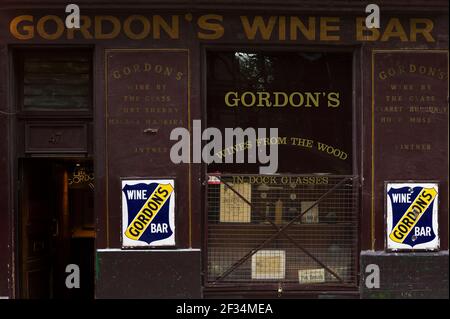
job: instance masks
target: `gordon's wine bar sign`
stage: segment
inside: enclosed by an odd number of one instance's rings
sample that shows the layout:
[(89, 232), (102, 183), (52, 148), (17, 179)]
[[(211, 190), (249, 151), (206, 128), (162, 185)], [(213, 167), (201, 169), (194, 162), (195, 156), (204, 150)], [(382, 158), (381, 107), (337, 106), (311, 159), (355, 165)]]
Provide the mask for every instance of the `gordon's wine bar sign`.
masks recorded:
[(355, 41), (378, 41), (383, 42), (394, 40), (405, 42), (415, 42), (419, 41), (436, 42), (433, 34), (434, 24), (433, 20), (428, 18), (411, 18), (404, 20), (397, 17), (391, 17), (378, 29), (368, 29), (365, 24), (365, 17), (355, 17), (349, 24), (345, 17), (329, 16), (239, 16), (225, 17), (219, 14), (206, 14), (195, 17), (189, 13), (184, 15), (140, 15), (136, 14), (127, 16), (103, 15), (81, 16), (80, 29), (69, 29), (65, 27), (64, 17), (56, 15), (47, 15), (39, 16), (27, 14), (19, 15), (12, 18), (9, 23), (10, 35), (19, 40), (31, 40), (35, 39), (54, 40), (64, 39), (109, 40), (124, 36), (129, 39), (134, 40), (159, 39), (163, 38), (176, 40), (182, 38), (185, 31), (194, 27), (196, 38), (202, 40), (219, 40), (231, 34), (250, 40), (295, 41), (299, 40), (314, 41), (341, 41), (344, 34), (352, 34)]

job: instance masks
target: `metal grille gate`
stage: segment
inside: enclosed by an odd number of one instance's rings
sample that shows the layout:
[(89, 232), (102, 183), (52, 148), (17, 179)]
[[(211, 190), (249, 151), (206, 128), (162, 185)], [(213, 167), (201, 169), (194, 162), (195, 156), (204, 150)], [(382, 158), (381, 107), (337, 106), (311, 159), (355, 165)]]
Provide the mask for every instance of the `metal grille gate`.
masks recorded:
[(207, 220), (208, 224), (207, 243), (208, 260), (207, 265), (207, 283), (214, 286), (222, 284), (287, 283), (311, 286), (328, 284), (344, 286), (357, 286), (357, 239), (358, 223), (357, 212), (359, 185), (359, 179), (355, 176), (325, 175), (221, 175), (209, 174), (207, 189)]

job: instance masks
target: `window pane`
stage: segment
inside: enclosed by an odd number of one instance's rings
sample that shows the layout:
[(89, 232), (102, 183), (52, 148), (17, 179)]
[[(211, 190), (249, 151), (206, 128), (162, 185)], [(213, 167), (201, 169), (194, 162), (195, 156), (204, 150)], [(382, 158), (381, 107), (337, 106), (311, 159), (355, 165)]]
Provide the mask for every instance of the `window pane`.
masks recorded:
[[(208, 127), (218, 127), (224, 134), (224, 128), (266, 128), (277, 127), (281, 138), (278, 143), (279, 161), (279, 173), (319, 173), (352, 174), (352, 54), (346, 53), (296, 52), (241, 52), (209, 52), (208, 57), (207, 122)], [(259, 163), (254, 164), (212, 164), (208, 167), (210, 172), (216, 171), (238, 173), (258, 173)]]
[(22, 63), (22, 85), (21, 89), (22, 93), (22, 104), (25, 109), (51, 110), (72, 109), (87, 109), (91, 107), (91, 62), (89, 57), (83, 53), (79, 55), (68, 55), (63, 52), (57, 52), (48, 55), (30, 53), (23, 56)]
[[(358, 177), (352, 174), (352, 53), (247, 51), (208, 52), (207, 85), (207, 127), (216, 127), (224, 133), (226, 128), (278, 128), (278, 175), (259, 175), (260, 163), (235, 163), (215, 163), (208, 165), (207, 204), (207, 245), (208, 249), (207, 282), (215, 286), (223, 284), (238, 286), (264, 284), (273, 287), (282, 284), (292, 288), (331, 285), (357, 285), (357, 243), (358, 215), (357, 200), (359, 193)], [(229, 152), (224, 145), (223, 153), (247, 152), (253, 146), (249, 140), (242, 148), (237, 145)]]

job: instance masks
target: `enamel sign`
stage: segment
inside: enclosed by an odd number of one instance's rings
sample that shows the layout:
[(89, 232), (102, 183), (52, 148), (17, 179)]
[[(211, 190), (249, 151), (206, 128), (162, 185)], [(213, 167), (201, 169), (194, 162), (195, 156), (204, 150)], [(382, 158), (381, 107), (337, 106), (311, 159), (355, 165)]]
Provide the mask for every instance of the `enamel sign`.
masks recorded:
[(386, 183), (386, 192), (387, 224), (387, 249), (392, 250), (435, 250), (439, 248), (438, 219), (438, 196), (439, 192), (437, 183), (424, 183), (409, 182), (405, 183)]
[(151, 180), (122, 180), (122, 247), (161, 246), (175, 246), (175, 187), (173, 179), (153, 179)]

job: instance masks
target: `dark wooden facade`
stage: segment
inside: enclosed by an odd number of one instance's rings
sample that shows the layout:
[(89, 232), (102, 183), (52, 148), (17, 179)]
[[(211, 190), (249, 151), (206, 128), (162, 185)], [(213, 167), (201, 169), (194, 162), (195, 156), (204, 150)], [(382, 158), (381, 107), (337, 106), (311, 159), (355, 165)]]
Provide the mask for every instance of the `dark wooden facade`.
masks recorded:
[[(0, 137), (0, 274), (0, 296), (18, 298), (17, 229), (19, 159), (36, 155), (49, 138), (48, 134), (57, 127), (70, 137), (66, 144), (55, 150), (43, 147), (46, 155), (89, 157), (94, 159), (97, 268), (96, 297), (144, 297), (277, 296), (277, 291), (263, 290), (204, 289), (202, 260), (206, 255), (204, 251), (204, 185), (206, 168), (201, 164), (176, 165), (169, 162), (167, 151), (150, 151), (144, 155), (132, 150), (130, 140), (136, 139), (134, 148), (142, 147), (147, 142), (158, 148), (170, 148), (167, 129), (177, 125), (147, 123), (132, 130), (122, 127), (111, 129), (111, 118), (132, 120), (138, 117), (116, 112), (113, 101), (125, 82), (115, 82), (110, 71), (135, 63), (148, 52), (161, 52), (155, 63), (179, 63), (179, 67), (187, 70), (186, 81), (178, 97), (188, 107), (176, 118), (187, 128), (195, 118), (204, 120), (206, 93), (206, 50), (251, 49), (342, 51), (353, 53), (353, 158), (354, 174), (360, 176), (359, 251), (377, 251), (383, 256), (385, 249), (384, 184), (385, 180), (436, 180), (440, 186), (439, 220), (440, 230), (440, 251), (448, 251), (448, 1), (380, 1), (382, 33), (390, 19), (397, 19), (405, 29), (405, 35), (388, 37), (384, 40), (357, 39), (355, 28), (357, 17), (365, 17), (365, 2), (357, 1), (196, 1), (89, 1), (79, 0), (82, 15), (90, 17), (92, 23), (87, 35), (79, 32), (72, 40), (64, 29), (60, 34), (51, 25), (45, 34), (59, 34), (55, 39), (45, 38), (37, 30), (37, 22), (42, 16), (54, 15), (65, 19), (64, 6), (60, 1), (16, 1), (0, 0)], [(87, 112), (71, 111), (58, 114), (22, 112), (17, 103), (16, 71), (14, 63), (17, 53), (35, 49), (55, 50), (67, 48), (74, 52), (88, 51), (93, 57), (92, 110)], [(120, 181), (121, 177), (174, 177), (177, 184), (177, 246), (166, 250), (134, 251), (121, 251)], [(402, 122), (387, 128), (379, 119), (385, 115), (373, 105), (386, 89), (376, 78), (378, 68), (388, 67), (393, 60), (409, 59), (414, 63), (428, 65), (434, 63), (445, 73), (444, 79), (430, 79), (443, 112), (434, 116), (432, 125), (409, 126)], [(266, 40), (260, 36), (249, 38), (243, 33), (240, 16), (269, 18), (273, 16), (339, 17), (339, 38), (322, 38), (317, 30), (314, 41), (301, 37), (293, 41), (288, 33), (280, 35), (277, 29)], [(122, 22), (131, 15), (161, 16), (169, 21), (172, 16), (178, 16), (180, 26), (176, 35), (162, 31), (160, 38), (152, 32), (145, 39), (131, 38), (122, 29), (109, 39), (102, 39), (95, 29), (94, 16), (113, 16)], [(21, 39), (11, 33), (11, 20), (20, 15), (32, 15), (33, 21), (25, 24), (34, 28), (33, 37)], [(300, 290), (287, 291), (286, 296), (316, 296), (323, 293), (359, 296), (359, 288), (339, 289), (330, 287), (323, 291)], [(411, 19), (427, 19), (433, 22), (432, 38), (411, 32)], [(204, 14), (216, 22), (221, 21), (224, 34), (214, 37), (221, 29), (201, 30), (196, 22)], [(431, 144), (431, 150), (403, 151), (399, 145), (407, 144)], [(139, 287), (134, 291), (122, 290), (128, 280)], [(156, 127), (160, 130), (155, 134), (142, 134), (143, 130)], [(407, 133), (414, 130), (427, 137), (414, 137)], [(167, 280), (153, 281), (151, 276), (161, 276)], [(165, 120), (164, 116), (156, 112), (154, 119)], [(133, 272), (145, 272), (146, 276), (134, 276)]]

